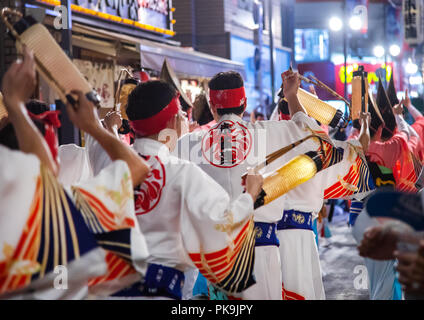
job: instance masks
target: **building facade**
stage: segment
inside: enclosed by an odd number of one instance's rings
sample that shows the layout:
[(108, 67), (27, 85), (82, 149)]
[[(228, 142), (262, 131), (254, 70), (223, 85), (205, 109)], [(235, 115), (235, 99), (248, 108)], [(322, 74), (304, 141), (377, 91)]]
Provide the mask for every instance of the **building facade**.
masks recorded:
[[(174, 15), (177, 22), (174, 27), (176, 34), (175, 39), (181, 42), (183, 46), (192, 47), (196, 50), (240, 62), (244, 64), (245, 72), (245, 85), (248, 97), (248, 110), (251, 111), (259, 107), (268, 106), (272, 103), (272, 98), (281, 85), (281, 73), (288, 69), (292, 59), (294, 14), (294, 0), (259, 0), (263, 7), (263, 26), (261, 55), (255, 54), (255, 50), (258, 46), (257, 35), (254, 14), (255, 0), (179, 0), (174, 2), (176, 9)], [(273, 47), (273, 65), (271, 61), (271, 51), (269, 47)]]

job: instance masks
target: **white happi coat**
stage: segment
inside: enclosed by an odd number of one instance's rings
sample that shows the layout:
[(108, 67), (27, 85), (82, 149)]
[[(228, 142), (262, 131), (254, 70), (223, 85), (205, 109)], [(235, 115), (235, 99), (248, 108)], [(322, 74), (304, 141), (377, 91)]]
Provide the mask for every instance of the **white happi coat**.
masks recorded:
[[(299, 112), (293, 116), (292, 121), (260, 121), (253, 123), (245, 121), (233, 114), (225, 115), (208, 131), (198, 131), (183, 136), (179, 141), (174, 153), (182, 158), (187, 159), (196, 163), (228, 192), (231, 198), (235, 198), (242, 194), (244, 189), (241, 183), (241, 176), (247, 172), (248, 167), (252, 167), (265, 160), (267, 155), (310, 134), (303, 126), (303, 122), (311, 120), (306, 114)], [(257, 281), (255, 285), (243, 292), (242, 299), (253, 299), (280, 300), (282, 289), (281, 285), (280, 258), (279, 249), (275, 246), (261, 246), (255, 248), (255, 274)], [(277, 223), (282, 217), (283, 198), (282, 197), (254, 211), (254, 221), (270, 223)], [(219, 128), (224, 123), (228, 123), (233, 137), (231, 162), (226, 159), (223, 164), (220, 155), (221, 146), (213, 144), (219, 133), (215, 128)], [(282, 157), (267, 167), (263, 173), (271, 172), (286, 163), (287, 157)], [(312, 139), (304, 143), (304, 151), (316, 150), (318, 146)], [(291, 157), (300, 153), (299, 149), (296, 148), (290, 153)]]
[[(143, 184), (135, 192), (135, 209), (140, 228), (146, 239), (149, 252), (148, 263), (159, 264), (185, 272), (190, 269), (197, 268), (209, 279), (218, 282), (228, 276), (232, 265), (231, 261), (215, 267), (213, 271), (209, 269), (208, 260), (214, 265), (217, 259), (208, 257), (215, 255), (236, 259), (240, 249), (239, 242), (253, 235), (252, 219), (253, 207), (253, 200), (249, 194), (241, 194), (232, 201), (225, 190), (195, 164), (178, 158), (171, 155), (167, 146), (157, 141), (147, 138), (136, 139), (133, 149), (148, 162), (151, 167), (151, 172)], [(92, 162), (107, 163), (106, 155), (98, 152), (96, 156), (102, 158), (90, 158)]]
[[(277, 230), (277, 235), (280, 241), (281, 268), (282, 272), (283, 290), (284, 299), (325, 299), (319, 256), (314, 234), (312, 230), (295, 229)], [(362, 154), (362, 147), (357, 140), (333, 141), (335, 147), (344, 149), (343, 160), (319, 172), (311, 179), (285, 194), (283, 209), (288, 210), (294, 210), (311, 213), (315, 219), (323, 206), (324, 198), (347, 198), (354, 193), (357, 199), (365, 196), (369, 191), (349, 191), (349, 187), (354, 188), (358, 181), (349, 175), (357, 163), (363, 163), (358, 154)], [(318, 131), (320, 130), (315, 121), (309, 117), (304, 123)], [(336, 184), (344, 181), (350, 181), (343, 184), (348, 188), (337, 187)], [(283, 157), (288, 159), (293, 155), (289, 153)], [(352, 185), (348, 184), (353, 181)]]
[[(0, 146), (0, 245), (0, 294), (1, 298), (20, 299), (82, 299), (87, 296), (89, 281), (110, 271), (107, 262), (107, 257), (114, 249), (106, 251), (95, 236), (103, 236), (103, 240), (108, 241), (109, 249), (116, 244), (118, 249), (114, 253), (126, 258), (124, 270), (129, 274), (129, 270), (143, 274), (146, 268), (147, 247), (144, 238), (138, 228), (134, 213), (132, 184), (129, 169), (125, 162), (117, 161), (106, 168), (96, 177), (74, 186), (72, 195), (67, 193), (34, 155), (27, 154)], [(110, 231), (128, 233), (131, 241), (123, 252), (120, 248), (124, 243), (114, 241), (107, 236)], [(80, 212), (71, 205), (78, 202), (77, 207), (84, 206)], [(67, 290), (61, 290), (61, 285), (67, 285)], [(55, 270), (59, 264), (66, 267)]]
[[(237, 197), (243, 190), (240, 177), (247, 171), (248, 166), (253, 166), (263, 161), (267, 155), (313, 133), (324, 134), (315, 121), (300, 111), (293, 116), (291, 121), (260, 121), (253, 124), (242, 120), (235, 115), (224, 115), (220, 120), (209, 132), (195, 132), (182, 137), (179, 142), (178, 147), (174, 152), (181, 157), (195, 162), (228, 191), (231, 197)], [(296, 279), (300, 276), (299, 269), (305, 262), (308, 266), (313, 265), (313, 270), (320, 270), (317, 252), (313, 238), (313, 233), (302, 230), (289, 230), (286, 234), (307, 234), (308, 239), (298, 243), (280, 237), (280, 250), (274, 246), (255, 247), (255, 274), (258, 280), (257, 284), (244, 292), (244, 299), (281, 299), (282, 288), (278, 270), (280, 266), (280, 252), (284, 275), (283, 279), (292, 276)], [(286, 195), (275, 200), (270, 203), (255, 210), (254, 221), (272, 223), (278, 222), (282, 217), (284, 208), (317, 213), (322, 206), (325, 188), (332, 186), (348, 173), (358, 156), (356, 150), (361, 147), (356, 142), (356, 149), (345, 143), (333, 143), (338, 147), (343, 147), (345, 151), (340, 162), (335, 164), (319, 173), (312, 179), (290, 191)], [(223, 164), (219, 156), (213, 157), (217, 154), (208, 150), (221, 151), (220, 146), (210, 147), (210, 141), (215, 141), (216, 137), (213, 129), (218, 127), (225, 122), (229, 123), (233, 138), (233, 156), (236, 160), (232, 159), (231, 163)], [(298, 155), (311, 151), (316, 151), (321, 146), (314, 140), (310, 139), (295, 148), (262, 170), (264, 174), (272, 172)], [(307, 296), (311, 298), (323, 297), (322, 282), (320, 277), (313, 286), (308, 282), (307, 287), (316, 288), (317, 294)], [(290, 270), (290, 275), (286, 276), (285, 265), (291, 265), (293, 261), (293, 266)], [(305, 256), (310, 260), (296, 260), (306, 251)], [(292, 282), (286, 280), (290, 288)], [(277, 234), (283, 233), (278, 230)]]
[(86, 148), (78, 146), (74, 144), (67, 144), (65, 145), (60, 145), (58, 150), (59, 166), (59, 172), (58, 179), (61, 184), (65, 186), (69, 186), (88, 179), (94, 176), (90, 165), (88, 156)]

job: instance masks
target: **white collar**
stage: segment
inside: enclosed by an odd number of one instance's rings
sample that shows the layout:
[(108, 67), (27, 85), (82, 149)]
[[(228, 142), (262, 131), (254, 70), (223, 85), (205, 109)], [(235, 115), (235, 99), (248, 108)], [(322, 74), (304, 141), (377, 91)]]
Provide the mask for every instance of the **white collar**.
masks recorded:
[(155, 140), (148, 138), (137, 138), (134, 143), (133, 146), (134, 150), (142, 155), (156, 155), (160, 154), (165, 156), (169, 156), (170, 152), (168, 147), (164, 144), (156, 140)]

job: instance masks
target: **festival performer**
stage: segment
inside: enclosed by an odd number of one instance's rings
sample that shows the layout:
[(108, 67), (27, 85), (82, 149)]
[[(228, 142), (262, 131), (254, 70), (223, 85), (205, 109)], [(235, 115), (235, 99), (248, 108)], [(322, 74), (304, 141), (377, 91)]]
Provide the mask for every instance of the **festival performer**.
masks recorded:
[[(394, 269), (395, 264), (395, 260), (377, 261), (375, 259), (365, 258), (365, 265), (367, 269), (369, 280), (369, 292), (371, 300), (402, 300), (402, 295), (401, 288)], [(365, 199), (359, 200), (354, 198), (351, 203), (349, 223), (352, 227), (352, 232), (354, 237), (358, 244), (362, 241), (366, 230), (377, 226), (384, 222), (369, 217), (363, 206)], [(392, 168), (387, 167), (375, 157), (366, 157), (372, 178), (377, 189), (384, 187), (386, 189), (395, 188), (397, 183)], [(381, 145), (387, 144), (396, 151), (400, 153), (400, 148), (396, 149), (396, 146), (400, 145), (399, 141), (408, 141), (409, 130), (400, 115), (403, 107), (399, 104), (394, 106), (393, 111), (394, 115), (397, 119), (396, 138), (381, 143)], [(372, 117), (370, 130), (372, 144), (378, 141), (386, 124), (382, 120), (381, 114), (379, 110), (369, 98), (368, 103)], [(386, 136), (390, 136), (390, 131), (387, 130)], [(354, 136), (357, 129), (354, 129), (352, 136)], [(380, 103), (382, 100), (380, 95)]]
[[(139, 185), (147, 175), (149, 169), (146, 163), (124, 145), (111, 136), (102, 128), (97, 126), (93, 107), (80, 92), (75, 92), (79, 97), (79, 103), (72, 107), (68, 105), (67, 110), (72, 121), (81, 129), (91, 133), (105, 148), (113, 160), (117, 160), (96, 177), (72, 188), (73, 194), (68, 194), (57, 181), (58, 166), (48, 145), (30, 119), (24, 105), (35, 89), (35, 70), (33, 54), (24, 48), (24, 57), (22, 62), (15, 62), (4, 75), (2, 86), (7, 118), (13, 125), (20, 151), (0, 145), (0, 200), (2, 204), (0, 211), (0, 292), (1, 298), (33, 299), (84, 299), (88, 294), (88, 279), (101, 275), (108, 270), (104, 259), (109, 253), (120, 257), (131, 270), (136, 270), (139, 277), (145, 272), (147, 252), (145, 240), (138, 228), (131, 199), (133, 184)], [(67, 274), (58, 281), (57, 272), (61, 270)]]
[(423, 163), (424, 161), (424, 118), (422, 114), (419, 110), (415, 108), (411, 102), (407, 88), (405, 91), (405, 97), (402, 102), (402, 105), (406, 107), (408, 111), (412, 116), (414, 120), (413, 124), (409, 126), (410, 144), (412, 148), (415, 148), (415, 153), (419, 160)]
[[(247, 167), (261, 162), (266, 155), (307, 136), (311, 132), (309, 128), (314, 128), (317, 134), (321, 134), (321, 130), (314, 120), (309, 118), (297, 100), (296, 96), (299, 80), (296, 74), (290, 71), (285, 73), (283, 79), (285, 83), (284, 94), (292, 99), (290, 105), (293, 121), (266, 121), (246, 122), (241, 119), (246, 106), (246, 98), (241, 76), (234, 72), (226, 72), (220, 73), (213, 77), (209, 84), (210, 92), (211, 109), (216, 118), (217, 124), (208, 131), (191, 133), (181, 138), (175, 151), (181, 157), (195, 162), (229, 192), (230, 196), (236, 197), (244, 191), (240, 179)], [(278, 245), (282, 246), (276, 236), (276, 224), (282, 217), (282, 197), (266, 205), (255, 210), (255, 222), (258, 233), (255, 250), (256, 257), (255, 266), (255, 275), (257, 283), (241, 295), (243, 299), (271, 299), (280, 300), (282, 289), (279, 277), (280, 262)], [(299, 150), (295, 148), (282, 158), (267, 167), (266, 172), (271, 172), (297, 155), (311, 150), (315, 150), (320, 146), (311, 141), (306, 141)]]
[[(374, 188), (373, 183), (368, 179), (369, 174), (368, 169), (363, 153), (368, 146), (369, 140), (369, 115), (362, 113), (361, 118), (363, 126), (358, 140), (342, 141), (331, 140), (338, 148), (331, 148), (330, 144), (324, 141), (323, 148), (329, 148), (327, 161), (336, 163), (319, 173), (315, 177), (287, 193), (284, 197), (283, 217), (277, 224), (277, 235), (280, 241), (280, 253), (282, 262), (283, 299), (292, 300), (326, 299), (322, 280), (321, 269), (317, 247), (312, 225), (324, 203), (324, 199), (349, 199), (353, 197), (362, 198)], [(315, 128), (317, 133), (324, 134), (321, 128), (315, 124), (313, 119), (309, 119), (309, 126)], [(296, 103), (293, 97), (294, 102), (288, 101), (289, 103)]]
[(401, 191), (412, 192), (417, 192), (417, 188), (415, 187), (415, 183), (421, 170), (421, 166), (420, 162), (408, 143), (408, 136), (405, 131), (396, 130), (396, 121), (392, 107), (380, 80), (377, 95), (377, 104), (384, 121), (384, 126), (380, 126), (370, 144), (367, 154), (371, 161), (391, 169), (396, 180), (396, 188)]
[[(424, 291), (422, 286), (424, 270), (422, 261), (423, 251), (423, 232), (424, 226), (422, 216), (423, 211), (422, 198), (422, 193), (415, 194), (395, 191), (385, 190), (374, 195), (369, 199), (364, 210), (371, 216), (378, 220), (385, 220), (384, 222), (367, 229), (364, 234), (358, 247), (360, 255), (381, 263), (396, 259), (397, 263), (393, 267), (398, 273), (399, 281), (403, 286), (404, 300), (422, 300), (424, 297)], [(358, 220), (362, 218), (362, 213)], [(383, 282), (381, 286), (386, 285)]]
[[(150, 254), (148, 260), (149, 265), (146, 276), (140, 283), (114, 294), (114, 296), (137, 297), (156, 299), (182, 299), (181, 289), (185, 271), (196, 267), (212, 283), (230, 293), (240, 292), (254, 283), (252, 276), (254, 236), (252, 216), (254, 202), (261, 189), (262, 176), (249, 173), (246, 183), (246, 192), (231, 200), (225, 190), (193, 163), (176, 158), (169, 153), (179, 136), (187, 130), (187, 121), (180, 107), (179, 96), (175, 89), (166, 82), (155, 80), (140, 84), (130, 93), (126, 111), (132, 128), (136, 134), (134, 150), (150, 164), (152, 171), (145, 182), (135, 189), (135, 208), (141, 231), (146, 237)], [(92, 163), (99, 160), (92, 158)]]

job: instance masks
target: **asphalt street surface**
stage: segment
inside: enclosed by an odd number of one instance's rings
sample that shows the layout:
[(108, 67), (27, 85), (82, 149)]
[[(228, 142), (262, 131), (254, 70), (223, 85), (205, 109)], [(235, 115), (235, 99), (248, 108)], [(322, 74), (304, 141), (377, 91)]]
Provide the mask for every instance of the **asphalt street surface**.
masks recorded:
[[(355, 278), (363, 274), (361, 272), (365, 270), (364, 259), (358, 255), (357, 246), (356, 242), (351, 233), (351, 229), (347, 226), (348, 217), (347, 213), (339, 216), (334, 216), (332, 221), (329, 225), (332, 236), (326, 239), (320, 238), (320, 243), (319, 250), (323, 275), (323, 281), (327, 300), (369, 300), (368, 290), (362, 286), (355, 288)], [(366, 283), (365, 280), (359, 283)]]

